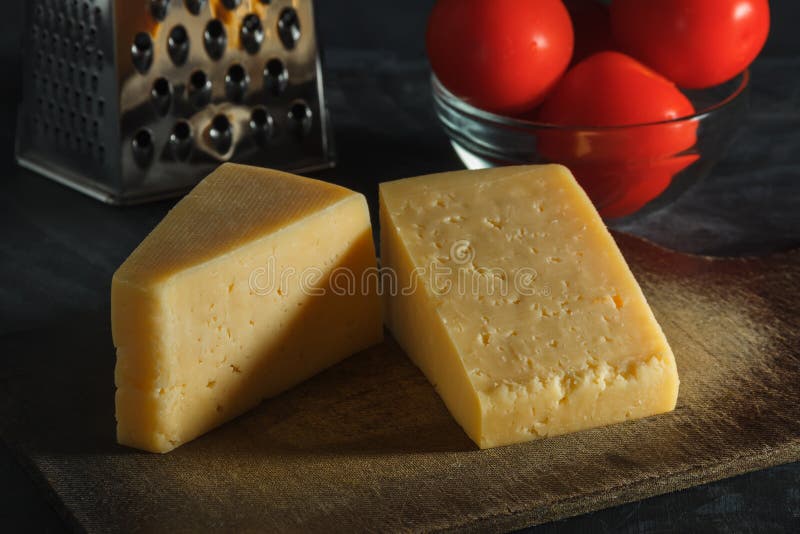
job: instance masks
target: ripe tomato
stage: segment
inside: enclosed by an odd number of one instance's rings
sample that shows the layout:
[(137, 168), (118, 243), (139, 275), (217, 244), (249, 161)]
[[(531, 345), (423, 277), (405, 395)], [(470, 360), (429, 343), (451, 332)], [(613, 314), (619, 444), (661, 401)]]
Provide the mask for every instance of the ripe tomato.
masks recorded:
[(611, 218), (620, 217), (634, 213), (659, 196), (669, 187), (674, 176), (699, 159), (697, 154), (684, 154), (659, 159), (645, 160), (578, 160), (566, 163), (597, 207), (602, 217)]
[(690, 88), (706, 88), (728, 81), (747, 68), (764, 46), (769, 30), (770, 20), (768, 0), (615, 0), (611, 6), (612, 31), (617, 42), (624, 50), (669, 78), (680, 86)]
[(537, 141), (538, 150), (547, 160), (564, 164), (571, 170), (605, 217), (615, 217), (634, 212), (663, 192), (676, 174), (696, 160), (696, 156), (679, 154), (696, 144), (697, 121), (662, 122), (694, 114), (694, 108), (689, 100), (667, 79), (626, 55), (611, 51), (594, 54), (569, 70), (542, 105), (537, 116), (540, 122), (573, 128), (555, 128), (543, 131)]
[[(617, 52), (607, 51), (589, 57), (568, 71), (539, 109), (538, 118), (540, 122), (563, 126), (603, 127), (647, 124), (689, 116), (695, 111), (691, 103), (670, 81), (628, 56)], [(591, 155), (605, 159), (637, 159), (671, 155), (691, 147), (696, 142), (696, 125), (692, 123), (668, 124), (629, 129), (605, 130), (602, 135), (580, 137), (565, 145), (558, 134), (553, 137), (557, 142), (552, 147), (545, 143), (540, 146), (540, 150), (556, 150), (559, 155), (573, 157)]]
[(587, 57), (597, 52), (615, 49), (611, 31), (609, 8), (595, 0), (563, 0), (571, 18), (574, 32), (574, 50), (571, 65), (576, 64)]
[(530, 110), (538, 104), (563, 74), (569, 64), (573, 48), (573, 32), (569, 15), (561, 0), (438, 0), (429, 18), (426, 40), (428, 54), (433, 70), (443, 85), (457, 96), (482, 109), (499, 113), (514, 114)]

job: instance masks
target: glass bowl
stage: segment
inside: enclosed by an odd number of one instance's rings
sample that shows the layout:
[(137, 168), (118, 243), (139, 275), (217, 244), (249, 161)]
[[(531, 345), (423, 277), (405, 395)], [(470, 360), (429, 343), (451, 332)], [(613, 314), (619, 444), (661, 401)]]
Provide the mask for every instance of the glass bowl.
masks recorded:
[(587, 127), (550, 125), (520, 118), (502, 116), (476, 108), (448, 91), (434, 75), (432, 81), (434, 104), (437, 116), (459, 157), (468, 168), (475, 169), (507, 165), (543, 163), (559, 163), (569, 167), (604, 217), (608, 219), (657, 210), (673, 201), (693, 184), (707, 175), (724, 153), (747, 112), (750, 74), (746, 71), (729, 82), (709, 89), (685, 92), (697, 111), (695, 115), (661, 122), (613, 127)]

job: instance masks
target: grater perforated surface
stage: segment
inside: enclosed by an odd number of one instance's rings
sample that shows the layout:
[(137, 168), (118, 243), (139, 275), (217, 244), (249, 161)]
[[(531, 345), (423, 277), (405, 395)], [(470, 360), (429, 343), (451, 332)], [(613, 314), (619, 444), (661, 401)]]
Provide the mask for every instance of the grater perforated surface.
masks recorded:
[(332, 165), (332, 139), (324, 101), (311, 0), (34, 0), (28, 4), (24, 80), (24, 100), (19, 111), (17, 157), (20, 164), (110, 203), (134, 203), (180, 194), (190, 188), (223, 161), (234, 161), (293, 171), (305, 171)]

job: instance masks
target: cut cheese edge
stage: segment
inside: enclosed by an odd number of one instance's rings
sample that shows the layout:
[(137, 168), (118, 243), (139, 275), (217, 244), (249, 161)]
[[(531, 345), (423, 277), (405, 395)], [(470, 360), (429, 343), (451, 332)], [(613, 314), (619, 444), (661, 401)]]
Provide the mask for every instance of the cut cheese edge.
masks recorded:
[(377, 266), (367, 205), (364, 196), (336, 185), (269, 170), (228, 164), (219, 168), (179, 202), (115, 273), (112, 284), (112, 331), (118, 358), (115, 372), (117, 432), (119, 443), (154, 452), (166, 452), (200, 435), (341, 360), (382, 340), (381, 303), (375, 287), (364, 291), (345, 291), (331, 285), (335, 273), (343, 271), (356, 279)]
[(394, 181), (380, 185), (381, 261), (395, 275), (399, 290), (384, 298), (387, 325), (401, 346), (434, 385), (455, 419), (482, 449), (561, 434), (670, 411), (675, 408), (679, 382), (673, 353), (627, 264), (591, 202), (565, 167), (550, 165), (453, 172)]

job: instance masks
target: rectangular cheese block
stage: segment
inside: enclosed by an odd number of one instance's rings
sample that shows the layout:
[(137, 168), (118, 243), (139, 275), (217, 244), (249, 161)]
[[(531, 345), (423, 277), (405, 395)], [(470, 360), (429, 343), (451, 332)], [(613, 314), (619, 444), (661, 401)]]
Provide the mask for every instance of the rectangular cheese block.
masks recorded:
[(226, 164), (209, 176), (178, 203), (114, 274), (111, 295), (113, 340), (117, 349), (116, 380), (117, 435), (120, 443), (150, 451), (166, 452), (200, 435), (354, 353), (382, 341), (381, 300), (375, 288), (359, 291), (347, 290), (346, 279), (360, 280), (362, 273), (376, 270), (376, 259), (367, 205), (364, 196), (338, 186), (269, 170)]
[(385, 296), (386, 321), (395, 338), (431, 382), (460, 426), (482, 448), (511, 444), (670, 411), (676, 404), (679, 381), (673, 354), (626, 262), (591, 202), (565, 167), (549, 165), (453, 172), (389, 182), (380, 185), (381, 257), (383, 267), (393, 273), (397, 287)]

